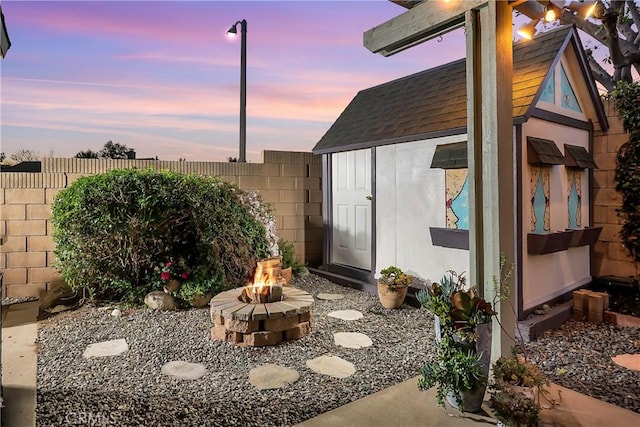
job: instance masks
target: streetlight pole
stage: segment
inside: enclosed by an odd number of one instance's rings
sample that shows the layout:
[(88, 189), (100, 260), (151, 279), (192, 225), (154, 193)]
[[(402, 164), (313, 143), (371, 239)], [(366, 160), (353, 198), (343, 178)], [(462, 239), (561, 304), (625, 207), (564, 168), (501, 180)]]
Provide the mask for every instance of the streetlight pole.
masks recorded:
[(241, 28), (241, 62), (240, 85), (240, 119), (239, 154), (238, 162), (246, 162), (246, 46), (247, 24), (245, 19), (236, 22), (227, 32), (228, 35), (237, 35), (237, 25), (240, 24)]

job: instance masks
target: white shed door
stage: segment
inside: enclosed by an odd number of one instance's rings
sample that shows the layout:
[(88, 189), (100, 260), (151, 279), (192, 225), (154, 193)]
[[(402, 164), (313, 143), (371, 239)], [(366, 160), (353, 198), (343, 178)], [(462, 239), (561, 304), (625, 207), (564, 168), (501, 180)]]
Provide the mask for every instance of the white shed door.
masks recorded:
[(371, 270), (371, 236), (372, 232), (371, 205), (371, 151), (368, 149), (332, 154), (332, 229), (331, 262), (367, 270)]

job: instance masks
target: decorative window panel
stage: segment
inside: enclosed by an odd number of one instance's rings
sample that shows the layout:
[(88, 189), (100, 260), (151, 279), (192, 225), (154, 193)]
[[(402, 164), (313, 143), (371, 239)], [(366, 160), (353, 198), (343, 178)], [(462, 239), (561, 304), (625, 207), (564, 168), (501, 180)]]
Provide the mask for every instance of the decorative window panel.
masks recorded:
[(469, 202), (468, 179), (468, 169), (445, 169), (446, 224), (446, 228), (452, 229), (469, 230)]
[(563, 66), (560, 64), (560, 88), (561, 90), (560, 97), (561, 107), (572, 110), (578, 112), (582, 112), (574, 92)]
[(582, 228), (581, 207), (582, 198), (581, 193), (583, 171), (578, 169), (567, 169), (568, 185), (568, 229), (577, 229)]
[(550, 103), (555, 104), (555, 71), (552, 71), (548, 81), (541, 95), (540, 100), (546, 102)]
[(529, 166), (530, 178), (531, 222), (530, 227), (532, 233), (550, 233), (550, 167)]

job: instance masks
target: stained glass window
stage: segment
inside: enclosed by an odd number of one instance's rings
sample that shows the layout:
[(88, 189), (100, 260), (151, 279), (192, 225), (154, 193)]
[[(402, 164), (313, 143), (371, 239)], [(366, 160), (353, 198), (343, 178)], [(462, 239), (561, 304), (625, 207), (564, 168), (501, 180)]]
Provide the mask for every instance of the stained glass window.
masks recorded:
[(567, 169), (568, 185), (568, 229), (578, 229), (582, 227), (581, 216), (581, 191), (582, 175), (583, 171), (579, 169)]
[(541, 95), (540, 100), (551, 103), (555, 103), (555, 73), (556, 72), (552, 71), (548, 81)]
[(445, 176), (446, 218), (446, 227), (452, 229), (469, 230), (469, 210), (468, 175), (468, 169), (445, 169)]
[(550, 231), (550, 171), (551, 167), (530, 166), (530, 185), (531, 207), (531, 226), (530, 228), (532, 233), (546, 233)]
[(582, 112), (572, 87), (567, 76), (563, 66), (560, 64), (561, 90), (560, 99), (562, 107), (568, 109), (579, 112)]

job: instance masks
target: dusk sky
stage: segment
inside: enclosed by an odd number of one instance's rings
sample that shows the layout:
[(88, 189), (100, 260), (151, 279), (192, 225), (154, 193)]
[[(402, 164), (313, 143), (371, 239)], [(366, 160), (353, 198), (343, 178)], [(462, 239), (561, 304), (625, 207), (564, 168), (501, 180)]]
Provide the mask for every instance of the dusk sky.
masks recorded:
[(12, 46), (1, 64), (1, 150), (9, 155), (22, 148), (38, 151), (42, 156), (71, 157), (81, 150), (99, 150), (109, 139), (135, 149), (138, 157), (218, 161), (238, 156), (239, 111), (240, 38), (228, 39), (225, 31), (238, 20), (247, 19), (247, 161), (259, 162), (262, 150), (310, 151), (359, 90), (464, 57), (464, 39), (461, 30), (386, 59), (363, 48), (363, 32), (402, 13), (404, 9), (386, 0), (352, 1), (183, 1), (102, 2), (88, 1), (1, 1)]

